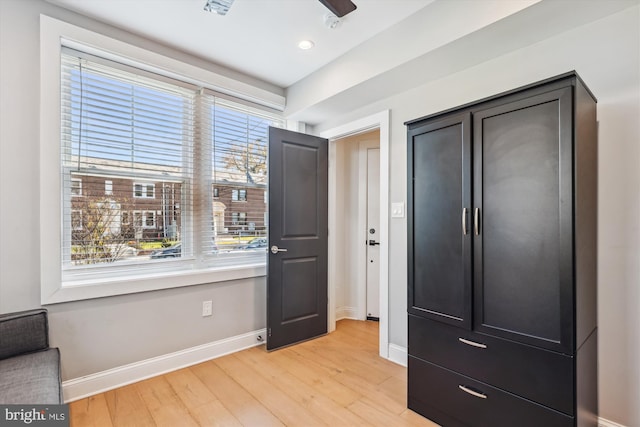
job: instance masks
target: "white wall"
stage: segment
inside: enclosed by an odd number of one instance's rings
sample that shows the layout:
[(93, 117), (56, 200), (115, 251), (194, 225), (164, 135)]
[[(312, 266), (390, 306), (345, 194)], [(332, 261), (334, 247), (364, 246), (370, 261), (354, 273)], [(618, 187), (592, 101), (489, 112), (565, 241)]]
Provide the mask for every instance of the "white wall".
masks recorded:
[[(640, 202), (640, 13), (638, 5), (623, 11), (437, 80), (428, 82), (411, 90), (370, 104), (347, 114), (338, 115), (314, 127), (314, 132), (318, 133), (386, 109), (391, 109), (390, 202), (404, 201), (406, 197), (406, 136), (405, 121), (436, 112), (575, 69), (598, 98), (599, 140), (599, 204), (598, 261), (599, 301), (599, 392), (601, 417), (629, 426), (640, 426), (640, 290), (639, 212)], [(390, 344), (407, 345), (406, 302), (406, 219), (390, 219), (389, 297), (390, 305)]]
[[(611, 16), (393, 96), (327, 120), (315, 128), (319, 131), (391, 108), (390, 202), (406, 200), (406, 137), (403, 122), (576, 68), (598, 99), (599, 125), (599, 328), (600, 400), (601, 416), (628, 426), (640, 426), (640, 299), (639, 211), (640, 207), (640, 59), (640, 12), (637, 6)], [(40, 12), (196, 65), (202, 66), (276, 92), (277, 88), (238, 75), (196, 58), (63, 10), (40, 0), (0, 0), (0, 313), (39, 307), (40, 293), (38, 217), (40, 212), (37, 162), (39, 151), (39, 16)], [(265, 279), (253, 279), (50, 306), (52, 344), (62, 347), (64, 377), (68, 379), (265, 327)], [(406, 220), (390, 219), (390, 343), (406, 347)], [(198, 316), (202, 299), (214, 299), (214, 317), (204, 319)]]
[(336, 179), (337, 183), (336, 206), (337, 217), (335, 235), (337, 246), (335, 285), (336, 297), (336, 320), (347, 317), (353, 318), (356, 316), (356, 309), (358, 304), (356, 290), (358, 278), (357, 264), (356, 229), (353, 225), (358, 221), (358, 183), (357, 140), (347, 138), (336, 142)]
[[(39, 236), (39, 113), (40, 74), (39, 17), (41, 13), (224, 75), (282, 95), (282, 89), (243, 76), (218, 66), (58, 8), (41, 0), (0, 0), (0, 313), (40, 307)], [(51, 344), (61, 348), (63, 380), (70, 379), (264, 328), (266, 321), (265, 278), (229, 282), (54, 305), (49, 306)], [(200, 315), (202, 300), (213, 300), (213, 316), (202, 319)]]

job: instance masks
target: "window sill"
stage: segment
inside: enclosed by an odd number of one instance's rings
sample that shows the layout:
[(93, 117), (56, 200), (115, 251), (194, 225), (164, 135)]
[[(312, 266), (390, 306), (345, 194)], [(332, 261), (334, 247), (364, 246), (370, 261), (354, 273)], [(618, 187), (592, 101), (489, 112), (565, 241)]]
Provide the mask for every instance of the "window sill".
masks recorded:
[(105, 297), (197, 285), (214, 283), (256, 277), (266, 276), (266, 263), (260, 263), (247, 265), (227, 267), (218, 267), (200, 270), (152, 273), (141, 275), (94, 280), (80, 280), (63, 282), (61, 287), (50, 295), (42, 295), (42, 305)]

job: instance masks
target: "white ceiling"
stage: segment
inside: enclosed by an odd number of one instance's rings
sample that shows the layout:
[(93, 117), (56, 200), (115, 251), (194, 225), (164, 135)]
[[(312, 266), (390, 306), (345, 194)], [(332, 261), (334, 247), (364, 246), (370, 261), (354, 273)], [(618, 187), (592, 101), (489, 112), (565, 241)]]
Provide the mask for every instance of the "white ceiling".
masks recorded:
[[(238, 72), (226, 76), (286, 98), (285, 117), (314, 126), (336, 117), (341, 117), (380, 100), (511, 52), (637, 4), (640, 0), (355, 0), (358, 9), (344, 18), (341, 27), (335, 30), (326, 29), (323, 20), (328, 11), (318, 0), (236, 0), (226, 17), (202, 10), (206, 0), (45, 0), (50, 3), (71, 10)], [(296, 44), (303, 39), (312, 39), (317, 46), (308, 51), (301, 51)]]
[[(288, 87), (329, 63), (369, 39), (428, 5), (435, 0), (355, 0), (358, 9), (342, 19), (342, 23), (337, 29), (331, 30), (324, 25), (324, 17), (329, 11), (317, 0), (236, 0), (226, 17), (202, 10), (206, 0), (46, 0), (51, 3), (74, 11), (203, 58), (283, 88)], [(307, 51), (300, 50), (296, 45), (303, 39), (314, 40), (315, 47)]]

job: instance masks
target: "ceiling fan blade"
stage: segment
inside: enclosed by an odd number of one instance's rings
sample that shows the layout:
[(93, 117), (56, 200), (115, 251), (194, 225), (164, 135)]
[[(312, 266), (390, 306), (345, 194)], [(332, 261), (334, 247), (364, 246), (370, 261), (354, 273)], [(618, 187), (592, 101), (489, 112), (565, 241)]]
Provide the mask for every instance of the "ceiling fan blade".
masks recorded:
[(358, 7), (350, 0), (318, 0), (333, 13), (340, 18), (354, 11)]

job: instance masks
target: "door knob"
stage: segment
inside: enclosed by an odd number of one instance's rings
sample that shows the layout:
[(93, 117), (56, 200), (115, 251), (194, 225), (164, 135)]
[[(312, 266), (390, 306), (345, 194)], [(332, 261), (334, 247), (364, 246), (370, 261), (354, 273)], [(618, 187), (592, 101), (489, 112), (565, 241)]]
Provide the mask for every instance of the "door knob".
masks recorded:
[(282, 248), (278, 248), (278, 246), (274, 245), (271, 247), (271, 251), (273, 254), (277, 254), (279, 252), (287, 252), (287, 249)]

